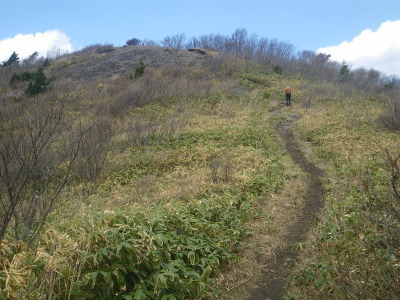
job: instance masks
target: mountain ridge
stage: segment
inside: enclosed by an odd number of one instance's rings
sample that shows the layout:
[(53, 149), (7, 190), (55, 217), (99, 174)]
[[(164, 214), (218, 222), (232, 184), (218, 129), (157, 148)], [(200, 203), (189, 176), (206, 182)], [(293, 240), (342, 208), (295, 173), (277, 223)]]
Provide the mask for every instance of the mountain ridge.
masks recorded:
[(202, 49), (190, 49), (191, 51), (165, 47), (153, 46), (126, 46), (119, 48), (113, 48), (109, 51), (87, 59), (83, 61), (78, 61), (68, 56), (63, 59), (64, 63), (59, 62), (56, 68), (55, 77), (68, 78), (75, 80), (97, 80), (116, 75), (117, 76), (132, 72), (139, 64), (142, 60), (147, 67), (158, 68), (165, 65), (187, 65), (192, 66), (203, 62), (209, 59), (213, 55), (209, 51)]

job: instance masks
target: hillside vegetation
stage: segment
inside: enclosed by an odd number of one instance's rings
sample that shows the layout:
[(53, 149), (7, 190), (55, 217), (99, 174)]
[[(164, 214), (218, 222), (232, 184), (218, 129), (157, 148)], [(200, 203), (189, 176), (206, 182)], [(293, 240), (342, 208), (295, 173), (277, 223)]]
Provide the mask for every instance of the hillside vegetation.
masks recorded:
[[(306, 176), (291, 160), (276, 132), (276, 125), (286, 116), (300, 116), (293, 129), (308, 158), (325, 171), (325, 207), (313, 224), (309, 242), (295, 246), (301, 253), (301, 262), (291, 278), (287, 299), (395, 299), (400, 297), (399, 174), (399, 145), (398, 83), (394, 77), (386, 77), (373, 70), (355, 70), (330, 62), (328, 56), (304, 52), (295, 59), (286, 43), (268, 42), (284, 51), (247, 52), (250, 39), (240, 29), (231, 39), (242, 37), (243, 45), (233, 52), (231, 47), (212, 47), (211, 36), (206, 39), (209, 46), (199, 52), (160, 47), (121, 47), (97, 46), (47, 61), (35, 60), (7, 65), (0, 69), (0, 136), (0, 217), (0, 299), (237, 299), (255, 277), (254, 249), (265, 247), (261, 242), (274, 243), (270, 238), (295, 215), (301, 206)], [(283, 88), (289, 85), (293, 88), (293, 107), (283, 107)], [(29, 86), (39, 87), (40, 93), (30, 94)], [(45, 76), (38, 80), (39, 67)]]
[(396, 299), (400, 297), (399, 280), (400, 229), (399, 220), (399, 136), (397, 131), (388, 131), (382, 118), (387, 118), (387, 112), (382, 106), (391, 100), (382, 95), (351, 94), (338, 96), (334, 94), (319, 103), (312, 103), (309, 108), (298, 111), (302, 117), (298, 123), (299, 138), (313, 145), (317, 160), (328, 174), (326, 185), (325, 208), (320, 222), (313, 232), (312, 242), (306, 249), (305, 264), (294, 278), (291, 295), (295, 298), (314, 299), (349, 299)]

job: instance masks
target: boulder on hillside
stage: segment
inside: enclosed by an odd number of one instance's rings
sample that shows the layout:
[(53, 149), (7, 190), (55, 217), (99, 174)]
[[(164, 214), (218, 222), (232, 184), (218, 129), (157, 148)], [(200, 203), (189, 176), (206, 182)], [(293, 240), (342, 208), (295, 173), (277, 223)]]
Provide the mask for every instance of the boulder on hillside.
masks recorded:
[(207, 55), (207, 54), (204, 50), (196, 48), (189, 48), (188, 51), (197, 53), (203, 55)]

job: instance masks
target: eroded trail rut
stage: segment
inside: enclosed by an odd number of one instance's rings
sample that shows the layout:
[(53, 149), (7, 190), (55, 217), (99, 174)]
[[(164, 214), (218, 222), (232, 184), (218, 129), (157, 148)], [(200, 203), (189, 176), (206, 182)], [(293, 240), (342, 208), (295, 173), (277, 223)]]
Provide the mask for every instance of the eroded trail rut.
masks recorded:
[[(248, 299), (272, 299), (270, 300), (281, 299), (285, 294), (285, 288), (287, 281), (293, 270), (300, 253), (293, 248), (293, 244), (303, 242), (306, 240), (310, 222), (314, 219), (318, 211), (322, 208), (323, 204), (322, 200), (324, 192), (321, 180), (325, 172), (306, 159), (293, 133), (291, 126), (296, 120), (296, 117), (285, 115), (286, 119), (279, 123), (277, 127), (277, 131), (284, 141), (286, 149), (295, 163), (299, 165), (303, 171), (309, 175), (307, 187), (304, 198), (304, 204), (301, 212), (293, 223), (287, 226), (283, 237), (284, 245), (276, 250), (273, 257), (264, 262), (265, 267), (262, 276), (257, 283), (257, 288), (253, 291)], [(275, 113), (281, 114), (279, 111)]]

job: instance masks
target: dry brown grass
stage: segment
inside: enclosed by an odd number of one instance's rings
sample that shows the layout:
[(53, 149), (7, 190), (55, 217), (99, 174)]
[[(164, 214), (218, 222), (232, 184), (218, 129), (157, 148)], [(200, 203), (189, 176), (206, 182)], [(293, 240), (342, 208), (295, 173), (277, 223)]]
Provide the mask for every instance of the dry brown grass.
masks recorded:
[[(132, 205), (150, 205), (165, 204), (175, 199), (194, 199), (205, 190), (210, 188), (219, 190), (228, 189), (231, 185), (238, 186), (247, 181), (250, 175), (258, 167), (269, 163), (258, 151), (240, 145), (234, 149), (227, 147), (215, 147), (215, 143), (211, 140), (194, 145), (189, 145), (190, 149), (184, 150), (177, 156), (175, 149), (161, 148), (154, 146), (150, 146), (144, 151), (135, 152), (135, 161), (145, 161), (151, 164), (169, 165), (174, 159), (174, 167), (167, 172), (157, 175), (148, 175), (138, 178), (132, 178), (128, 183), (113, 185), (107, 201), (107, 206)], [(229, 135), (235, 135), (247, 123), (252, 110), (245, 107), (238, 109), (229, 108), (235, 112), (229, 117), (221, 117), (221, 113), (225, 114), (225, 110), (220, 110), (218, 105), (212, 114), (201, 114), (197, 113), (192, 115), (189, 124), (185, 127), (185, 132), (200, 133), (206, 131), (222, 131)], [(223, 163), (229, 158), (229, 180), (219, 180), (213, 183), (210, 162), (210, 157), (215, 157), (220, 161), (221, 167), (216, 175), (220, 178), (224, 177)], [(129, 159), (124, 152), (113, 158), (112, 166), (124, 166)]]
[[(327, 175), (326, 188), (326, 207), (322, 215), (320, 228), (314, 228), (309, 246), (297, 271), (297, 276), (290, 291), (294, 299), (316, 299), (327, 298), (329, 294), (337, 299), (359, 298), (372, 299), (388, 299), (396, 290), (392, 284), (390, 288), (384, 288), (386, 281), (398, 280), (390, 274), (391, 267), (389, 262), (385, 265), (381, 264), (382, 259), (379, 246), (374, 243), (376, 226), (369, 227), (370, 218), (363, 208), (361, 196), (366, 168), (372, 168), (377, 179), (382, 171), (376, 167), (376, 162), (381, 160), (382, 153), (387, 149), (391, 152), (398, 153), (398, 134), (386, 130), (377, 123), (384, 109), (378, 99), (370, 95), (350, 95), (342, 94), (342, 98), (334, 97), (317, 105), (313, 98), (310, 105), (299, 110), (302, 116), (297, 125), (298, 135), (309, 158), (325, 170)], [(336, 229), (339, 233), (337, 238), (328, 238)], [(384, 227), (377, 236), (381, 239), (385, 234)], [(365, 278), (375, 278), (371, 281), (365, 280)], [(364, 236), (369, 236), (367, 242)]]
[(285, 156), (283, 163), (287, 179), (279, 193), (267, 195), (264, 200), (260, 205), (260, 216), (248, 224), (252, 235), (249, 239), (243, 241), (244, 247), (244, 251), (240, 253), (240, 258), (227, 266), (220, 279), (221, 299), (246, 299), (251, 291), (257, 288), (257, 281), (264, 276), (263, 272), (268, 271), (268, 267), (267, 260), (273, 259), (274, 255), (279, 248), (284, 246), (283, 235), (287, 234), (286, 229), (296, 218), (302, 209), (307, 182), (307, 178), (304, 173), (300, 169), (289, 157)]

